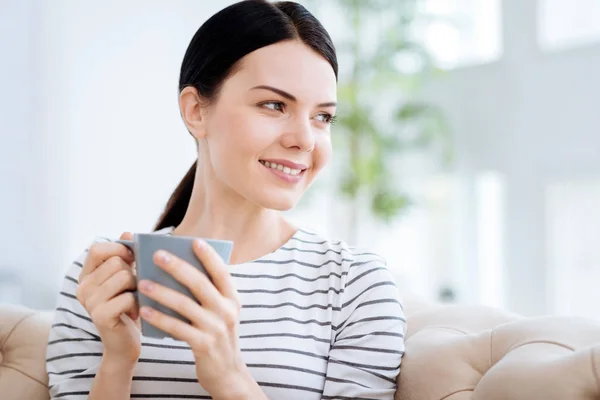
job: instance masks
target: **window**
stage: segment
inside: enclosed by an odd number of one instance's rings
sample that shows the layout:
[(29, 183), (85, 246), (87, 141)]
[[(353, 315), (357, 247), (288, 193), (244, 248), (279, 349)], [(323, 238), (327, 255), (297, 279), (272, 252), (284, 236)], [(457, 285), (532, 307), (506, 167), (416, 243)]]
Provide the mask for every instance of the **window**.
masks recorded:
[(504, 256), (504, 243), (503, 239), (504, 229), (503, 225), (504, 217), (504, 198), (505, 184), (503, 175), (491, 171), (478, 173), (475, 184), (477, 211), (477, 254), (478, 276), (479, 282), (478, 287), (481, 303), (493, 307), (504, 307), (504, 280), (503, 276), (504, 266), (503, 262)]
[(584, 45), (600, 41), (600, 3), (598, 0), (573, 0), (569, 1), (559, 0), (538, 0), (538, 38), (539, 44), (542, 49), (547, 51), (560, 50), (570, 47)]
[(423, 40), (424, 45), (431, 53), (437, 65), (444, 69), (450, 69), (462, 66), (486, 63), (499, 59), (502, 53), (501, 6), (501, 0), (423, 0), (418, 3), (418, 10), (414, 33), (415, 37)]
[(600, 312), (597, 306), (600, 302), (600, 292), (597, 287), (600, 280), (600, 210), (600, 178), (559, 181), (552, 183), (546, 189), (547, 215), (547, 247), (546, 254), (549, 265), (548, 286), (548, 297), (555, 313), (565, 315), (575, 315), (593, 318), (600, 318)]

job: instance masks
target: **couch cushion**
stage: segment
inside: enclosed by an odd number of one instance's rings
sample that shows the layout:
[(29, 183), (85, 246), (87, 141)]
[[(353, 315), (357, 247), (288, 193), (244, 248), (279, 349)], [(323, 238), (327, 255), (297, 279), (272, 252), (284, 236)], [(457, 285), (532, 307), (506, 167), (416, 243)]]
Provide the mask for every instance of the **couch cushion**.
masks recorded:
[(414, 314), (409, 318), (405, 352), (396, 400), (529, 400), (533, 399), (556, 400), (594, 400), (600, 397), (600, 382), (598, 374), (600, 367), (600, 324), (594, 321), (570, 317), (555, 317), (524, 318), (488, 307), (444, 306)]
[(40, 400), (49, 398), (45, 365), (46, 344), (50, 325), (50, 315), (11, 305), (0, 305), (0, 391), (2, 399), (25, 399)]

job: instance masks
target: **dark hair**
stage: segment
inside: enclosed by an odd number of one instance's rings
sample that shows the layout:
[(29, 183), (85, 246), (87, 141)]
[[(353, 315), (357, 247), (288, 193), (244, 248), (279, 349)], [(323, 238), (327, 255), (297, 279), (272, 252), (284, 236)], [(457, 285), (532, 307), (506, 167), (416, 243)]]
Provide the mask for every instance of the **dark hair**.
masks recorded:
[[(271, 3), (265, 0), (246, 0), (234, 4), (225, 8), (208, 19), (198, 30), (193, 37), (186, 51), (181, 67), (179, 85), (180, 93), (185, 87), (192, 86), (197, 89), (200, 95), (209, 102), (215, 99), (225, 79), (232, 74), (242, 58), (252, 52), (266, 46), (287, 40), (299, 40), (321, 55), (331, 64), (337, 80), (338, 70), (337, 59), (334, 46), (330, 37), (319, 21), (307, 10), (302, 5), (287, 1)], [(197, 165), (196, 161), (179, 184), (170, 198), (154, 230), (180, 225), (187, 210), (191, 197)]]

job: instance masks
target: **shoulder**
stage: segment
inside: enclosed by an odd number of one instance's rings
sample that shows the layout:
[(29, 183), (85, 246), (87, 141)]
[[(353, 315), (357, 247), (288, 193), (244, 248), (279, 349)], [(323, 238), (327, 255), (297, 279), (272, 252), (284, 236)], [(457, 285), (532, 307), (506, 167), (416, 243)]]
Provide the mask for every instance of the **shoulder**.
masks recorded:
[(384, 257), (377, 253), (366, 248), (350, 246), (345, 241), (328, 239), (314, 232), (302, 229), (296, 236), (298, 244), (302, 244), (319, 253), (322, 260), (318, 265), (327, 265), (328, 275), (338, 277), (331, 281), (338, 291), (338, 295), (334, 301), (340, 313), (335, 320), (336, 330), (351, 326), (355, 329), (362, 329), (360, 322), (374, 321), (370, 328), (384, 330), (391, 329), (389, 323), (394, 325), (394, 329), (400, 332), (404, 330), (403, 302), (397, 285), (396, 278), (388, 266)]
[(298, 230), (293, 239), (295, 250), (311, 253), (320, 254), (329, 258), (336, 258), (352, 264), (362, 264), (379, 263), (385, 265), (387, 261), (380, 254), (361, 247), (350, 246), (346, 241), (327, 238), (317, 232), (302, 228)]
[(359, 279), (365, 282), (384, 281), (394, 281), (393, 275), (389, 270), (385, 258), (379, 254), (366, 248), (351, 246), (346, 241), (327, 238), (320, 234), (310, 230), (302, 228), (297, 231), (292, 244), (297, 252), (297, 258), (301, 259), (306, 258), (314, 259), (319, 256), (322, 265), (328, 265), (337, 266), (345, 278), (346, 285), (353, 283)]

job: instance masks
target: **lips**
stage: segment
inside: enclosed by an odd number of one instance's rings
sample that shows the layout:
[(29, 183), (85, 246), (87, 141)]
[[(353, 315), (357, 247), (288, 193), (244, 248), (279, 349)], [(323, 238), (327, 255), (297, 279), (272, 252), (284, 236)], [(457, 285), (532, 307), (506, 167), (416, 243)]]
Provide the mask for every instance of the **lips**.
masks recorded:
[(292, 169), (307, 170), (308, 166), (303, 164), (294, 162), (290, 160), (282, 159), (261, 159), (260, 162), (263, 163), (275, 164)]
[(307, 168), (292, 168), (286, 165), (273, 162), (260, 160), (261, 164), (263, 164), (265, 167), (277, 170), (285, 174), (292, 176), (297, 176)]

